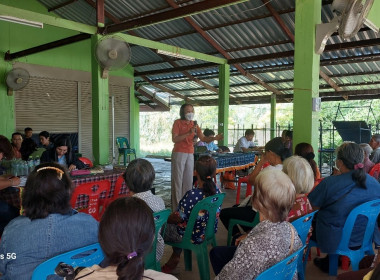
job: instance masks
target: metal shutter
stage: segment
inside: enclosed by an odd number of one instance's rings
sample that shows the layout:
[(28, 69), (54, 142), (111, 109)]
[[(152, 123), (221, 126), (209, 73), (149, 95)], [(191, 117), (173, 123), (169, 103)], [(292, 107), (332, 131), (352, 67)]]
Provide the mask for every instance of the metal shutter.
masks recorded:
[[(109, 113), (110, 119), (110, 127), (109, 131), (110, 137), (110, 159), (112, 159), (112, 143), (113, 145), (112, 138), (112, 103), (111, 99), (114, 95), (114, 103), (115, 125), (115, 137), (127, 137), (129, 141), (129, 132), (130, 127), (129, 123), (130, 119), (129, 115), (130, 109), (130, 88), (127, 86), (123, 86), (110, 83), (109, 87), (110, 95), (110, 115)], [(115, 159), (117, 160), (118, 156), (118, 152), (116, 147), (116, 143), (114, 143), (115, 147)]]
[(79, 142), (80, 144), (79, 149), (83, 156), (88, 158), (93, 161), (94, 159), (92, 151), (92, 93), (91, 84), (88, 82), (80, 82), (78, 87), (80, 100), (80, 121)]
[(32, 127), (35, 132), (46, 130), (52, 133), (61, 133), (66, 132), (73, 133), (78, 132), (77, 87), (77, 82), (73, 81), (62, 80), (42, 77), (31, 77), (27, 86), (21, 90), (14, 92), (15, 96), (16, 126), (16, 131), (22, 131), (26, 127)]

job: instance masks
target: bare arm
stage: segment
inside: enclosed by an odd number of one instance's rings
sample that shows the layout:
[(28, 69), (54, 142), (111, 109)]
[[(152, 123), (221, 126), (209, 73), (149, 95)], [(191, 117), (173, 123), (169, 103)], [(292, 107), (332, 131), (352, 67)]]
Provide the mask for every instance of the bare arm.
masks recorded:
[(20, 183), (20, 178), (16, 177), (11, 177), (8, 175), (2, 176), (0, 176), (0, 190), (9, 187), (14, 186), (18, 186)]
[(261, 171), (262, 167), (267, 160), (265, 159), (265, 155), (263, 155), (261, 159), (257, 164), (254, 169), (252, 173), (249, 174), (249, 178), (248, 180), (250, 184), (254, 185), (255, 180), (260, 171)]
[(218, 141), (223, 139), (223, 134), (219, 134), (215, 136), (208, 136), (208, 137), (204, 135), (198, 125), (197, 128), (197, 136), (199, 137), (201, 141), (209, 143), (210, 142), (216, 140)]

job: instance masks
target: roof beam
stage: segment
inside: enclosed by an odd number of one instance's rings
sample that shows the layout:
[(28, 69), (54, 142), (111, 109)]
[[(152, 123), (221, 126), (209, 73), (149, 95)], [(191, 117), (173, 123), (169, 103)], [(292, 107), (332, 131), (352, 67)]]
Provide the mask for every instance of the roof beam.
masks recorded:
[(216, 9), (248, 1), (249, 0), (208, 0), (206, 1), (198, 2), (181, 7), (180, 8), (167, 11), (132, 20), (117, 24), (112, 24), (105, 27), (103, 31), (104, 34), (108, 34), (118, 32), (127, 31), (133, 29), (150, 26), (156, 24), (166, 22), (185, 17), (194, 15)]
[(167, 51), (172, 53), (176, 53), (196, 58), (205, 61), (218, 64), (223, 64), (227, 63), (227, 59), (222, 58), (205, 54), (187, 49), (181, 48), (174, 46), (141, 38), (142, 37), (138, 37), (121, 33), (118, 33), (118, 36), (122, 37), (126, 42), (133, 44), (138, 45), (149, 48), (154, 49)]
[[(109, 18), (109, 19), (115, 23), (120, 23), (121, 21), (117, 18), (105, 10), (104, 11), (105, 16)], [(84, 1), (96, 10), (96, 4), (91, 0), (84, 0)]]
[(39, 13), (34, 12), (9, 6), (2, 4), (0, 4), (1, 15), (10, 16), (25, 19), (31, 21), (41, 22), (45, 24), (62, 28), (80, 32), (90, 34), (96, 34), (97, 28), (93, 26), (56, 17)]
[[(282, 19), (275, 9), (274, 9), (269, 0), (262, 0), (262, 1), (273, 16), (282, 29), (287, 35), (290, 40), (294, 43), (295, 39), (294, 35), (293, 34)], [(328, 77), (328, 75), (321, 70), (320, 69), (319, 74), (329, 85), (337, 91), (341, 91), (342, 90), (332, 79)]]
[[(164, 111), (169, 111), (169, 105), (164, 103), (153, 95), (153, 96), (147, 92), (140, 88), (138, 88), (137, 91), (139, 93), (150, 100), (158, 105), (157, 107), (161, 107), (161, 108), (166, 110)], [(154, 109), (156, 109), (156, 107), (149, 105), (151, 104), (144, 103), (146, 104), (150, 107)]]
[(13, 53), (10, 53), (9, 51), (5, 53), (4, 60), (9, 61), (22, 57), (33, 54), (48, 50), (67, 45), (89, 39), (92, 38), (90, 34), (81, 33), (81, 34), (76, 35), (66, 38), (34, 47), (17, 52)]

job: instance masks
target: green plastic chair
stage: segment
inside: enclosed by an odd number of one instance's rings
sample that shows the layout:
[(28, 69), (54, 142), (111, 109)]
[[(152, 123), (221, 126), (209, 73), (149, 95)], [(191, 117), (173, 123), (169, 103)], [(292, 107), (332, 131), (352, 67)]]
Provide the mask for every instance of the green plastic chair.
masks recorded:
[(47, 150), (44, 148), (37, 148), (37, 150), (32, 153), (33, 154), (30, 154), (29, 158), (41, 158), (43, 152)]
[(163, 228), (162, 232), (161, 230), (161, 234), (163, 237), (165, 229), (165, 225), (169, 216), (171, 212), (170, 209), (166, 209), (161, 211), (153, 213), (155, 224), (155, 238), (153, 243), (151, 252), (145, 256), (145, 269), (152, 269), (157, 271), (161, 271), (161, 266), (159, 261), (157, 261), (156, 253), (157, 247), (156, 249), (157, 244), (158, 232), (159, 234), (161, 228)]
[[(124, 156), (124, 166), (126, 166), (127, 159), (128, 157), (128, 160), (130, 155), (134, 155), (135, 160), (136, 158), (136, 153), (135, 149), (131, 148), (129, 144), (128, 139), (124, 137), (117, 137), (116, 140), (118, 148), (119, 155), (118, 158), (118, 164), (120, 164), (120, 160), (121, 156)], [(128, 161), (129, 163), (129, 160)]]
[(238, 225), (250, 227), (254, 227), (260, 222), (259, 213), (257, 212), (253, 221), (251, 222), (246, 221), (237, 219), (230, 219), (228, 228), (227, 245), (227, 246), (231, 246), (232, 235), (233, 229), (234, 226)]
[[(184, 249), (185, 270), (190, 271), (192, 270), (192, 250), (196, 255), (200, 277), (201, 280), (210, 280), (209, 267), (209, 261), (207, 245), (211, 243), (214, 248), (216, 246), (215, 231), (216, 212), (221, 206), (225, 196), (225, 193), (219, 193), (205, 198), (197, 203), (192, 210), (186, 228), (185, 232), (180, 243), (165, 242), (168, 245)], [(209, 215), (205, 231), (205, 240), (200, 244), (193, 244), (191, 240), (193, 229), (199, 212), (203, 210), (208, 211)]]

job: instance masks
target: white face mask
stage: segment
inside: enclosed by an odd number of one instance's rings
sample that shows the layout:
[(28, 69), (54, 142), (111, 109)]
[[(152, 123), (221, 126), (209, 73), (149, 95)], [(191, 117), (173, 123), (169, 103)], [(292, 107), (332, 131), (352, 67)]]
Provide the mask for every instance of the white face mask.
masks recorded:
[(193, 120), (194, 116), (194, 113), (186, 113), (185, 115), (185, 119), (189, 121)]

